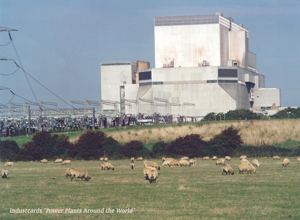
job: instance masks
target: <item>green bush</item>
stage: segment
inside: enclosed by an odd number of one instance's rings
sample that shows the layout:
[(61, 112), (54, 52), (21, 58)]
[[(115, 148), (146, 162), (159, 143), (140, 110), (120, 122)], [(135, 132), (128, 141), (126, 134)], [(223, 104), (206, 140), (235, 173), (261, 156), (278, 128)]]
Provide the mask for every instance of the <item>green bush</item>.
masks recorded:
[(158, 156), (167, 156), (168, 152), (168, 144), (161, 141), (162, 142), (158, 142), (154, 144), (152, 148), (153, 155), (155, 158), (156, 154)]

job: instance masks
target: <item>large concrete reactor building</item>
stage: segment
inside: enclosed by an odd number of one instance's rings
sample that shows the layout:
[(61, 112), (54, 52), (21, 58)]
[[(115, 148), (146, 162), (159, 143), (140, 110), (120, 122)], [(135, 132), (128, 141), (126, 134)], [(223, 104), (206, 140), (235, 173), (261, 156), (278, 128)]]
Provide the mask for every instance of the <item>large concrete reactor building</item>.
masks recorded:
[[(177, 114), (196, 117), (202, 117), (211, 112), (219, 113), (237, 109), (275, 109), (281, 107), (280, 89), (265, 89), (265, 76), (258, 73), (255, 54), (249, 51), (249, 32), (240, 24), (236, 24), (233, 19), (224, 17), (220, 12), (212, 15), (157, 17), (154, 22), (155, 46), (155, 68), (136, 68), (137, 64), (128, 62), (129, 69), (120, 71), (120, 62), (109, 63), (110, 67), (108, 72), (108, 63), (101, 63), (101, 79), (102, 99), (114, 100), (120, 102), (125, 112), (134, 114), (138, 113), (151, 114), (155, 112), (163, 115), (170, 114)], [(125, 101), (135, 100), (136, 107), (129, 112)], [(115, 79), (121, 79), (116, 82), (111, 82), (106, 78)]]

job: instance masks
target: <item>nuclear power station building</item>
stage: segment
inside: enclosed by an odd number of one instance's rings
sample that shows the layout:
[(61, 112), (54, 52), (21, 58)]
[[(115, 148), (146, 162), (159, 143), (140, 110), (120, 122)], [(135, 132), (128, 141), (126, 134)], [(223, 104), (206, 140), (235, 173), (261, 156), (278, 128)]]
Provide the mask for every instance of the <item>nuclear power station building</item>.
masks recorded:
[(133, 62), (106, 62), (101, 64), (101, 83), (102, 101), (109, 103), (104, 109), (113, 108), (127, 114), (149, 114), (158, 113), (162, 115), (170, 114), (197, 117), (202, 117), (211, 112), (222, 113), (237, 109), (251, 109), (255, 110), (268, 109), (278, 109), (281, 105), (280, 89), (272, 88), (265, 88), (265, 77), (257, 71), (256, 55), (249, 51), (249, 31), (240, 24), (235, 23), (233, 19), (223, 17), (222, 12), (211, 15), (156, 17), (154, 23), (155, 49), (155, 68), (150, 68), (150, 63), (141, 61)]

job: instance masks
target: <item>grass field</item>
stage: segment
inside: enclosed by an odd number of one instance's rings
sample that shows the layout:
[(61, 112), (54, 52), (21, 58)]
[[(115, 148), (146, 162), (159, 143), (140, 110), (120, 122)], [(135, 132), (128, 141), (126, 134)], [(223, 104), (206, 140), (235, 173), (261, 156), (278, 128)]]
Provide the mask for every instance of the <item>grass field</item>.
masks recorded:
[[(54, 164), (52, 160), (46, 164), (42, 164), (35, 162), (16, 162), (13, 168), (8, 168), (10, 173), (7, 179), (0, 179), (0, 219), (126, 219), (300, 219), (299, 197), (300, 193), (300, 164), (296, 164), (296, 158), (289, 158), (291, 163), (288, 167), (281, 167), (282, 160), (274, 161), (270, 158), (258, 158), (260, 165), (256, 174), (238, 174), (237, 166), (240, 160), (236, 158), (228, 162), (234, 169), (236, 175), (221, 175), (221, 167), (215, 165), (214, 160), (207, 161), (197, 160), (197, 165), (189, 168), (161, 168), (157, 183), (151, 184), (143, 178), (143, 162), (136, 162), (134, 170), (129, 169), (129, 160), (120, 160), (110, 161), (115, 167), (114, 171), (102, 171), (100, 167), (101, 161), (73, 161), (71, 167), (86, 169), (91, 177), (90, 181), (72, 181), (64, 176), (65, 170), (70, 167)], [(119, 213), (85, 213), (75, 214), (65, 213), (59, 214), (47, 213), (45, 208), (60, 209), (64, 212), (69, 208), (74, 209), (98, 209), (106, 211), (106, 209), (131, 208), (132, 213), (125, 214)], [(10, 213), (10, 209), (18, 209), (42, 209), (42, 214), (16, 214)], [(160, 164), (161, 160), (153, 160)]]

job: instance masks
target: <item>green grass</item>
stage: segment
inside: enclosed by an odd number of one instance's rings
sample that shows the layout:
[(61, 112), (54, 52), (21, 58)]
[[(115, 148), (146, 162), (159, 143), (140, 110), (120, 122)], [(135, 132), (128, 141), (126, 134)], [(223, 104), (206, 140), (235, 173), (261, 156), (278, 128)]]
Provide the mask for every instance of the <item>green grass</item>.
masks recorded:
[[(197, 165), (189, 168), (161, 168), (157, 183), (151, 184), (143, 178), (143, 162), (136, 162), (134, 170), (129, 169), (129, 160), (120, 160), (110, 161), (115, 167), (115, 171), (102, 171), (100, 167), (101, 161), (73, 161), (71, 167), (87, 169), (92, 179), (88, 182), (79, 180), (75, 182), (64, 176), (65, 170), (70, 167), (55, 164), (51, 161), (46, 164), (42, 164), (35, 162), (16, 162), (13, 168), (9, 168), (10, 173), (8, 179), (0, 179), (0, 219), (67, 219), (71, 218), (80, 219), (207, 219), (300, 219), (299, 199), (300, 193), (299, 185), (300, 181), (299, 164), (296, 163), (296, 158), (289, 158), (291, 163), (288, 167), (282, 168), (281, 161), (274, 161), (270, 158), (258, 158), (260, 165), (256, 174), (238, 174), (237, 166), (240, 161), (236, 158), (227, 163), (233, 167), (235, 175), (221, 175), (221, 167), (215, 165), (214, 160), (207, 161), (197, 160)], [(99, 209), (134, 208), (132, 214), (82, 214), (46, 214), (44, 208), (57, 209)], [(32, 209), (43, 208), (43, 214), (9, 214), (10, 209)], [(161, 160), (154, 160), (160, 164)]]
[(274, 144), (274, 147), (278, 147), (292, 149), (299, 149), (298, 147), (300, 146), (300, 142), (298, 141), (287, 141), (281, 144), (277, 143), (278, 144)]

